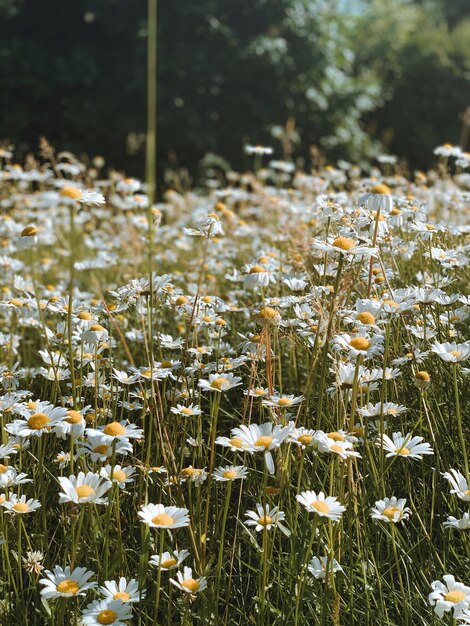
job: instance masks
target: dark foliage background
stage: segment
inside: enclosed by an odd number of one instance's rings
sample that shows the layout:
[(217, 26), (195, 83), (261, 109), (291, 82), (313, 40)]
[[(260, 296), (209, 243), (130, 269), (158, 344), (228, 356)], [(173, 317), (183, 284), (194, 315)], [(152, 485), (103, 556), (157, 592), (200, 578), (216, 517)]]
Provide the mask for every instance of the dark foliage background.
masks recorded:
[[(462, 123), (469, 102), (470, 50), (470, 3), (466, 0), (365, 0), (159, 0), (158, 149), (160, 166), (186, 166), (196, 175), (199, 161), (207, 152), (222, 155), (234, 168), (246, 165), (242, 147), (247, 142), (273, 145), (277, 156), (306, 157), (314, 144), (331, 160), (341, 157), (360, 162), (386, 149), (407, 159), (413, 166), (427, 167), (434, 147), (440, 143), (465, 141)], [(0, 0), (0, 138), (15, 144), (18, 157), (37, 146), (39, 135), (45, 135), (57, 148), (106, 157), (107, 162), (138, 175), (143, 173), (146, 87), (146, 0)]]

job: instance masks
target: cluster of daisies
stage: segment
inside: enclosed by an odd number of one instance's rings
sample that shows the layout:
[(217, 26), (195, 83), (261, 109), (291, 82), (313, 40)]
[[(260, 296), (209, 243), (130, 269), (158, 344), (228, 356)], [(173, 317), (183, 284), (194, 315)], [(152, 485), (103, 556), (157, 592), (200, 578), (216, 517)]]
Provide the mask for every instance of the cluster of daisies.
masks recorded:
[[(179, 187), (167, 190), (162, 201), (150, 206), (143, 182), (106, 170), (101, 156), (86, 165), (67, 152), (42, 162), (12, 163), (10, 151), (0, 150), (0, 416), (0, 547), (4, 569), (2, 611), (7, 615), (27, 599), (45, 613), (71, 611), (83, 625), (121, 624), (136, 618), (144, 625), (207, 609), (212, 617), (249, 601), (244, 611), (266, 624), (269, 603), (277, 604), (274, 545), (280, 546), (292, 573), (293, 615), (285, 614), (286, 623), (313, 623), (303, 595), (331, 593), (333, 606), (348, 602), (340, 572), (362, 571), (355, 584), (371, 594), (365, 571), (379, 573), (380, 549), (363, 568), (342, 545), (368, 530), (393, 543), (394, 568), (404, 592), (400, 551), (409, 537), (431, 542), (431, 531), (450, 542), (448, 533), (470, 531), (468, 504), (470, 497), (466, 415), (470, 354), (468, 285), (470, 176), (468, 155), (453, 146), (437, 148), (441, 169), (405, 177), (394, 159), (384, 157), (366, 175), (347, 161), (307, 174), (286, 161), (269, 161), (255, 172), (210, 179), (205, 196)], [(470, 624), (470, 589), (449, 574), (435, 549), (430, 562), (445, 582), (433, 581), (429, 601), (437, 615)], [(420, 496), (438, 490), (443, 494), (423, 512)], [(251, 145), (246, 153), (269, 159), (273, 149)]]

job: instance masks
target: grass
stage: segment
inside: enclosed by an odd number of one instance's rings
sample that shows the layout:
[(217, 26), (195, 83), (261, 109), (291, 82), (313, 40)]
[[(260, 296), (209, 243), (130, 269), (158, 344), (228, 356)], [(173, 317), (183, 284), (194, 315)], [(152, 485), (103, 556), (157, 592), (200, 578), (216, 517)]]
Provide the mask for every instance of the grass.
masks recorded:
[[(440, 622), (428, 600), (432, 582), (447, 574), (469, 583), (469, 531), (443, 527), (443, 521), (468, 511), (468, 493), (452, 494), (443, 473), (456, 468), (468, 479), (468, 309), (468, 212), (463, 179), (444, 168), (409, 180), (395, 172), (360, 179), (336, 169), (284, 175), (274, 167), (259, 167), (215, 192), (170, 189), (161, 203), (147, 208), (142, 183), (116, 175), (108, 179), (98, 163), (88, 167), (69, 156), (36, 164), (31, 170), (3, 163), (1, 238), (1, 429), (4, 458), (0, 459), (2, 564), (0, 618), (2, 624), (54, 624), (104, 623), (161, 624), (426, 625)], [(55, 566), (87, 569), (93, 583), (135, 579), (137, 590), (130, 623), (122, 599), (94, 608), (90, 603), (103, 597), (98, 585), (66, 597), (45, 598), (41, 581)], [(103, 502), (94, 501), (98, 491), (74, 502), (59, 502), (65, 478), (105, 472)], [(177, 529), (155, 528), (138, 516), (148, 504), (185, 509), (190, 521)], [(370, 517), (378, 500), (405, 497), (410, 516), (399, 512), (400, 523)], [(343, 508), (335, 522), (323, 504), (307, 507), (295, 497), (306, 490), (334, 497)], [(254, 430), (253, 445), (223, 445), (234, 427), (265, 424), (265, 432)], [(174, 550), (190, 552), (184, 561), (169, 571), (149, 561)], [(59, 416), (38, 427), (39, 400), (57, 407)], [(411, 435), (422, 437), (434, 452), (412, 459)], [(389, 457), (380, 440), (400, 431), (406, 439)], [(23, 494), (40, 502), (40, 508), (26, 512), (14, 503)], [(246, 523), (259, 504), (263, 509), (258, 530)], [(313, 576), (312, 557), (324, 558), (323, 576)], [(126, 432), (120, 437), (109, 435), (117, 421)], [(20, 472), (33, 481), (21, 483)]]

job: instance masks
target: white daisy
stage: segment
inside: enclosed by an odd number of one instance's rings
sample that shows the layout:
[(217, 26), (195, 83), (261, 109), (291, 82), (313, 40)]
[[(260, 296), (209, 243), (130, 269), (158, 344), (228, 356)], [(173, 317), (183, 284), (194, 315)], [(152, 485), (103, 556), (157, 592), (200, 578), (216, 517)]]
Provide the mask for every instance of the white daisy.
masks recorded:
[(453, 612), (453, 617), (458, 618), (463, 611), (468, 609), (470, 604), (470, 588), (459, 582), (456, 582), (453, 575), (444, 575), (443, 578), (445, 584), (440, 581), (434, 581), (431, 585), (432, 591), (428, 597), (430, 604), (435, 607), (434, 610), (440, 619), (448, 612)]
[(147, 595), (145, 590), (139, 591), (138, 581), (132, 578), (128, 583), (125, 577), (121, 577), (118, 582), (112, 581), (105, 581), (103, 586), (100, 587), (100, 592), (108, 601), (115, 600), (119, 600), (125, 603), (131, 603), (138, 602)]
[(323, 492), (316, 493), (315, 491), (304, 491), (297, 495), (296, 499), (305, 507), (308, 512), (312, 512), (322, 517), (326, 517), (336, 522), (339, 521), (342, 514), (346, 509), (346, 508), (338, 502), (337, 498), (332, 496), (326, 497)]
[(291, 535), (289, 529), (282, 524), (285, 518), (285, 512), (279, 511), (277, 506), (271, 509), (267, 503), (264, 509), (261, 504), (256, 504), (256, 511), (246, 511), (245, 516), (249, 519), (245, 521), (246, 526), (254, 526), (256, 531), (269, 530), (274, 527), (278, 527), (287, 536)]
[(132, 611), (130, 603), (124, 603), (120, 600), (96, 600), (89, 604), (82, 613), (81, 622), (84, 626), (102, 626), (103, 624), (115, 626), (126, 626), (126, 621), (132, 618)]
[(188, 509), (175, 507), (174, 506), (166, 507), (161, 504), (149, 504), (142, 507), (138, 514), (142, 522), (148, 524), (151, 528), (172, 529), (188, 526), (189, 524), (189, 513)]
[(371, 511), (371, 515), (372, 519), (379, 520), (388, 523), (397, 523), (409, 518), (411, 511), (409, 508), (405, 507), (406, 499), (397, 499), (394, 495), (393, 497), (380, 500), (375, 502), (375, 506)]
[(90, 503), (97, 504), (105, 504), (107, 499), (101, 497), (111, 488), (111, 482), (102, 478), (99, 474), (79, 472), (78, 476), (60, 477), (58, 479), (62, 490), (59, 495), (59, 503), (72, 502), (78, 504), (86, 504)]
[[(167, 571), (172, 569), (176, 569), (189, 555), (189, 550), (182, 550), (180, 551), (176, 550), (172, 552), (163, 552), (161, 558), (161, 566), (160, 566), (163, 571)], [(156, 554), (151, 556), (150, 563), (158, 567), (160, 563), (160, 556)]]
[(78, 567), (71, 571), (70, 567), (66, 565), (65, 569), (57, 565), (52, 572), (47, 569), (44, 573), (45, 577), (38, 582), (45, 587), (40, 591), (42, 598), (49, 599), (60, 597), (71, 597), (81, 595), (85, 595), (86, 590), (96, 587), (97, 582), (86, 582), (95, 574), (83, 567)]
[(182, 575), (181, 572), (177, 572), (177, 580), (171, 579), (169, 581), (182, 591), (189, 594), (195, 594), (200, 592), (204, 590), (207, 586), (207, 581), (205, 577), (197, 578), (193, 578), (193, 573), (191, 568), (185, 566)]
[(399, 456), (404, 458), (417, 459), (421, 459), (423, 455), (430, 455), (434, 454), (429, 443), (420, 443), (423, 441), (423, 437), (413, 436), (410, 434), (403, 436), (400, 431), (392, 434), (392, 439), (384, 434), (381, 441), (376, 444), (380, 446), (385, 450), (388, 451), (386, 457)]

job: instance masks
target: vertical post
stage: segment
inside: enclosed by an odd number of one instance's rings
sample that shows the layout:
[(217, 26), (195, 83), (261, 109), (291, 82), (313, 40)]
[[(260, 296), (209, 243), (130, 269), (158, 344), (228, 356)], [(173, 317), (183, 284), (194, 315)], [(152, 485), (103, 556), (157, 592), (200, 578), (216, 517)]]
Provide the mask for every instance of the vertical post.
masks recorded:
[(156, 177), (157, 119), (157, 0), (148, 0), (148, 18), (147, 22), (148, 28), (147, 53), (147, 128), (146, 151), (146, 174), (147, 192), (149, 203), (149, 216), (152, 212), (152, 205), (155, 199)]

